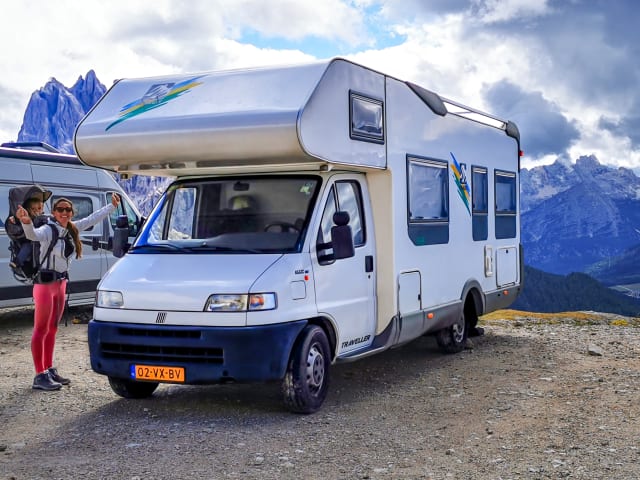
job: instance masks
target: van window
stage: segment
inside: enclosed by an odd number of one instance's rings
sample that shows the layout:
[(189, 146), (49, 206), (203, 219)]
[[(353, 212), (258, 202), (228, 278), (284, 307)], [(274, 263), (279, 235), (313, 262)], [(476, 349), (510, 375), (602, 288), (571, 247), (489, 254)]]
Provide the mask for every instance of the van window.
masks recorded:
[(349, 215), (349, 226), (351, 227), (354, 245), (356, 247), (364, 245), (366, 241), (365, 234), (360, 186), (357, 181), (338, 181), (332, 188), (323, 212), (320, 229), (318, 233), (317, 243), (329, 243), (331, 240), (331, 229), (334, 225), (333, 220), (333, 214), (337, 211), (346, 211)]
[(515, 172), (511, 172), (495, 170), (495, 233), (496, 239), (512, 238), (516, 238), (517, 189)]
[(448, 183), (448, 163), (445, 161), (408, 156), (407, 161), (407, 183), (408, 233), (411, 240), (415, 245), (427, 245), (449, 243), (449, 206)]
[(472, 166), (472, 182), (471, 186), (472, 194), (472, 233), (474, 241), (482, 241), (487, 240), (488, 236), (488, 180), (487, 169), (483, 167)]
[(166, 252), (213, 253), (280, 253), (300, 251), (320, 183), (320, 178), (316, 176), (283, 175), (279, 176), (250, 176), (183, 180), (171, 185), (154, 210), (133, 247), (133, 252), (145, 253), (145, 245), (157, 251), (160, 245), (171, 246)]
[[(138, 218), (135, 212), (132, 207), (129, 203), (125, 198), (121, 196), (121, 202), (117, 209), (110, 214), (110, 222), (113, 229), (115, 229), (117, 217), (123, 214), (123, 208), (128, 220), (129, 232), (129, 236), (133, 237), (137, 236), (138, 232)], [(107, 204), (111, 203), (112, 196), (112, 192), (107, 193)]]
[(8, 218), (9, 214), (9, 191), (11, 187), (4, 185), (0, 185), (0, 227), (4, 228), (4, 221)]
[(168, 239), (188, 239), (197, 237), (193, 232), (195, 211), (194, 206), (196, 198), (198, 194), (197, 190), (193, 187), (186, 187), (178, 188), (174, 192), (172, 204), (169, 217), (168, 234)]

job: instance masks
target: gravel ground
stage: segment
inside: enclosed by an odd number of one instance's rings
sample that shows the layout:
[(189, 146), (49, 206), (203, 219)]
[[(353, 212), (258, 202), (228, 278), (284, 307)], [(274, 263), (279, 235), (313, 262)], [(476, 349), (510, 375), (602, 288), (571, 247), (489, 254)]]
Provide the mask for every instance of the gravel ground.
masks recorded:
[(530, 318), (483, 321), (487, 333), (458, 355), (446, 355), (439, 352), (433, 338), (425, 337), (404, 346), (355, 363), (333, 366), (331, 390), (323, 408), (314, 415), (295, 415), (283, 410), (278, 385), (175, 386), (162, 384), (152, 399), (124, 400), (113, 394), (105, 378), (90, 371), (85, 324), (62, 325), (58, 334), (57, 367), (73, 383), (57, 392), (31, 391), (33, 369), (30, 356), (31, 310), (0, 311), (0, 480), (9, 479), (389, 479), (640, 479), (640, 341), (638, 328), (608, 317), (538, 320)]

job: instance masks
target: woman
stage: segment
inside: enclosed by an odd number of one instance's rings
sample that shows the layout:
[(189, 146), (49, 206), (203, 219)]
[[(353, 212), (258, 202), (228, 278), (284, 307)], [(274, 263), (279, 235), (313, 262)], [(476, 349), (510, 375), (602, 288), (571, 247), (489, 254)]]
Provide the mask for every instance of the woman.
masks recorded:
[(58, 198), (53, 205), (53, 219), (49, 220), (58, 228), (58, 239), (48, 258), (44, 258), (53, 237), (51, 228), (46, 224), (38, 228), (34, 228), (29, 214), (22, 206), (17, 209), (16, 216), (23, 225), (25, 235), (28, 239), (39, 242), (42, 267), (55, 272), (56, 279), (50, 283), (34, 283), (33, 291), (34, 303), (34, 328), (31, 344), (32, 355), (36, 372), (32, 388), (49, 391), (60, 389), (62, 385), (70, 384), (70, 380), (61, 376), (53, 365), (53, 357), (57, 328), (64, 310), (69, 265), (74, 251), (76, 258), (80, 258), (82, 253), (82, 245), (79, 233), (101, 221), (117, 208), (121, 198), (113, 192), (111, 204), (76, 222), (71, 221), (74, 212), (72, 202), (65, 198)]

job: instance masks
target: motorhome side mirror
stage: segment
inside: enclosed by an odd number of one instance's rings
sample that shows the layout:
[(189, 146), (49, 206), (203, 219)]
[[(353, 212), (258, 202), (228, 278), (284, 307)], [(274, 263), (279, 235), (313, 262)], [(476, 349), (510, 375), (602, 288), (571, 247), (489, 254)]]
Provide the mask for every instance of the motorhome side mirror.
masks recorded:
[(350, 258), (355, 255), (352, 232), (351, 228), (348, 224), (350, 219), (349, 214), (345, 211), (339, 211), (334, 213), (333, 218), (334, 225), (331, 229), (331, 241), (333, 253), (333, 258), (337, 260), (339, 259)]
[(113, 255), (118, 258), (122, 258), (128, 249), (129, 228), (128, 219), (127, 215), (119, 215), (116, 220), (116, 225), (114, 229), (113, 246)]

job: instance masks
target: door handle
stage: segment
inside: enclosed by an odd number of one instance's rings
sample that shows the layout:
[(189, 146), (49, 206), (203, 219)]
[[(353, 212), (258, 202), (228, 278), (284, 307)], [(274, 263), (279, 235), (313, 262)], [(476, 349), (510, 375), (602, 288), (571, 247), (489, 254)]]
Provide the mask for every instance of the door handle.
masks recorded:
[(373, 272), (373, 268), (374, 264), (373, 261), (373, 257), (372, 255), (368, 255), (366, 256), (365, 257), (365, 272), (370, 273), (368, 272)]

